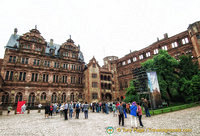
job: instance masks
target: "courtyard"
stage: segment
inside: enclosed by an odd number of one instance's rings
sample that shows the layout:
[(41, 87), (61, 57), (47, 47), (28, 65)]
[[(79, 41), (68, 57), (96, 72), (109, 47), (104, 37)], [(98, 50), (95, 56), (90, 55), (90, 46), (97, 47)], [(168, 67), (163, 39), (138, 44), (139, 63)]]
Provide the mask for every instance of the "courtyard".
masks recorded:
[[(9, 116), (6, 115), (6, 111), (4, 111), (2, 116), (0, 116), (0, 136), (42, 136), (46, 135), (51, 136), (58, 136), (62, 135), (73, 136), (103, 136), (110, 135), (106, 131), (108, 127), (113, 127), (114, 131), (111, 135), (115, 136), (119, 135), (132, 135), (145, 136), (143, 135), (152, 136), (164, 135), (179, 136), (200, 136), (200, 106), (191, 108), (187, 109), (169, 113), (157, 115), (152, 117), (148, 118), (143, 115), (142, 120), (145, 128), (140, 128), (138, 127), (137, 131), (135, 128), (131, 129), (130, 122), (130, 114), (125, 121), (125, 126), (123, 127), (118, 125), (118, 117), (113, 117), (113, 113), (107, 114), (99, 113), (95, 113), (89, 112), (89, 119), (84, 119), (84, 114), (80, 113), (80, 119), (70, 119), (66, 121), (59, 114), (48, 119), (44, 119), (44, 110), (40, 113), (37, 112), (37, 110), (32, 110), (29, 115), (28, 113), (15, 115), (13, 110)], [(171, 131), (181, 130), (183, 132), (169, 132)], [(168, 132), (162, 132), (167, 130)], [(161, 132), (154, 132), (159, 131)]]

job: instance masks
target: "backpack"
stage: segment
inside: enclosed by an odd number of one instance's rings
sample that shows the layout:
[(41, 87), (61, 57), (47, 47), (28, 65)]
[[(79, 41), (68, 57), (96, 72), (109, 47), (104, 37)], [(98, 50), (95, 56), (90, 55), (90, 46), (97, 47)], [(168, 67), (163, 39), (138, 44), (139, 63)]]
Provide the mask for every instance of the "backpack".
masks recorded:
[(79, 108), (79, 104), (76, 104), (76, 108)]

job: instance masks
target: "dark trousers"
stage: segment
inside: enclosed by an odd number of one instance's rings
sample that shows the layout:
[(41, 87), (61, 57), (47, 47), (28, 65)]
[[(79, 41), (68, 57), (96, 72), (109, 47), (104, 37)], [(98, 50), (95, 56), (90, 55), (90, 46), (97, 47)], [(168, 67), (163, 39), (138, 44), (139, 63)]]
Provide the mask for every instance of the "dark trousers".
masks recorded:
[(122, 119), (122, 126), (124, 126), (124, 114), (122, 113), (120, 113), (119, 118), (119, 126), (120, 124)]
[(84, 111), (85, 117), (85, 119), (88, 119), (88, 110), (86, 110)]
[(52, 112), (54, 112), (50, 110), (49, 115), (52, 116)]
[(142, 116), (143, 115), (140, 115), (138, 116), (140, 125), (141, 126), (143, 127), (142, 120), (141, 122)]
[(66, 109), (64, 109), (64, 114), (65, 120), (68, 120), (68, 112), (67, 114), (68, 110)]
[(80, 109), (76, 109), (76, 118), (79, 119), (79, 115)]
[(149, 114), (149, 109), (147, 108), (145, 108), (146, 117), (151, 117), (150, 112)]

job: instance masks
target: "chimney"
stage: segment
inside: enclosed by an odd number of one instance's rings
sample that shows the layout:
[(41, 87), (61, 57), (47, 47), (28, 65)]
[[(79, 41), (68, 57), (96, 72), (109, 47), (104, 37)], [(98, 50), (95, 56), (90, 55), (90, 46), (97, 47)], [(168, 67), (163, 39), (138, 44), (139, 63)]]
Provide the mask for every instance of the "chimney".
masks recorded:
[(158, 43), (159, 39), (157, 36), (157, 41)]
[(50, 46), (53, 46), (53, 39), (50, 39)]
[(168, 34), (166, 32), (164, 35), (164, 39), (167, 39), (168, 38)]
[(14, 30), (14, 35), (16, 35), (18, 31), (16, 27)]

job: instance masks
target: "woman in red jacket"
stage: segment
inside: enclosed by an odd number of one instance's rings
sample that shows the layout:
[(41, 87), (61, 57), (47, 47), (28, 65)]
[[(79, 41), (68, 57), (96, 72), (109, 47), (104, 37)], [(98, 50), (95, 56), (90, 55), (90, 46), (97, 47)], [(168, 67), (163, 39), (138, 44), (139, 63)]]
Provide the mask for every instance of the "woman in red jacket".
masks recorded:
[(52, 103), (50, 106), (49, 116), (50, 115), (52, 118), (53, 107)]
[(142, 117), (142, 109), (140, 105), (138, 103), (137, 106), (137, 112), (139, 120), (140, 126), (143, 127), (142, 120), (141, 121)]

